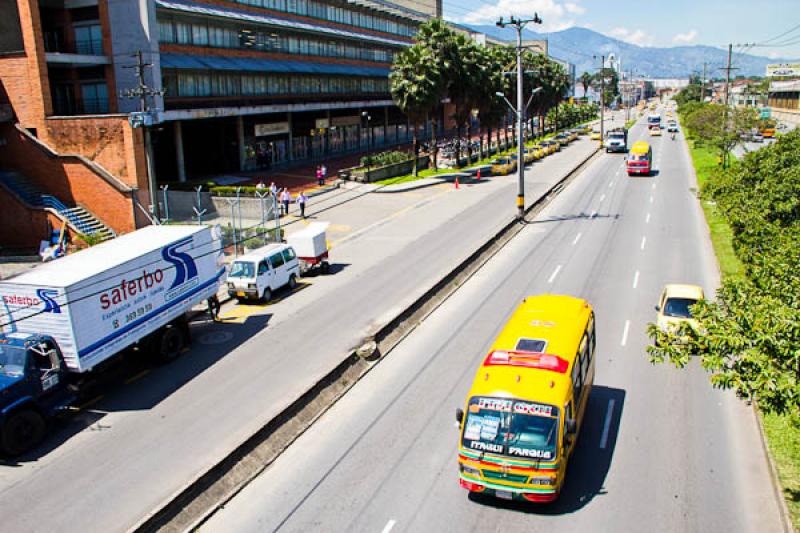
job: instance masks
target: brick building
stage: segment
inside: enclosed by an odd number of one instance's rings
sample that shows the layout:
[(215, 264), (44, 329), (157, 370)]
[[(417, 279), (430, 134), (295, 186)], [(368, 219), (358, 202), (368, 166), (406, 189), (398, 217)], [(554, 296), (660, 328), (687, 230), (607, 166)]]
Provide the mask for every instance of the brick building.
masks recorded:
[[(109, 232), (126, 232), (148, 223), (152, 185), (263, 168), (285, 166), (407, 141), (410, 137), (408, 121), (391, 102), (387, 77), (394, 54), (410, 43), (419, 23), (442, 11), (439, 0), (405, 0), (399, 3), (367, 0), (0, 0), (0, 141), (0, 200), (14, 203), (43, 220), (66, 221), (73, 231), (87, 230), (86, 223)], [(131, 113), (139, 111), (139, 100), (119, 96), (138, 86), (135, 54), (139, 52), (149, 67), (144, 69), (145, 85), (164, 93), (147, 99), (146, 128), (131, 128)], [(14, 237), (0, 227), (0, 246)], [(0, 214), (0, 226), (6, 226), (7, 218)]]

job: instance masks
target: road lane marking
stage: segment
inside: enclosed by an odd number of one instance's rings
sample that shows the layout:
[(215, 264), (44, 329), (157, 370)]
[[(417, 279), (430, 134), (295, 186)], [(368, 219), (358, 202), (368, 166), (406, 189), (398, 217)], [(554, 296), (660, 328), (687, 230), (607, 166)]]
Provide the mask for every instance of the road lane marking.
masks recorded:
[(651, 204), (654, 203), (654, 197), (652, 194), (650, 197), (650, 202)]
[(590, 218), (595, 218), (597, 215), (597, 210), (593, 210), (590, 215)]
[(646, 242), (646, 236), (642, 238), (642, 240), (640, 248), (642, 250), (644, 250)]
[(651, 215), (648, 211), (646, 218), (646, 224), (648, 224), (650, 220), (651, 216)]
[(630, 320), (626, 320), (621, 341), (621, 346), (625, 346), (627, 342), (630, 324)]
[(396, 523), (396, 520), (392, 519), (387, 522), (387, 523), (384, 528), (383, 527), (382, 533), (388, 533), (392, 530)]
[(552, 283), (560, 271), (562, 267), (562, 265), (558, 265), (555, 269), (551, 275), (548, 280), (548, 283)]
[(634, 288), (632, 289), (636, 289), (637, 287), (640, 275), (640, 272), (637, 270), (635, 274), (632, 287)]
[(613, 180), (608, 183), (608, 187), (611, 188), (613, 185)]
[(582, 235), (582, 234), (580, 231), (576, 236), (574, 240), (573, 241), (572, 245), (576, 245), (580, 239)]
[(605, 194), (602, 194), (599, 200), (599, 202), (602, 202), (605, 198)]
[(656, 187), (656, 183), (653, 183), (651, 187), (654, 191)]
[(615, 403), (615, 399), (610, 399), (609, 402), (603, 429), (600, 442), (600, 448), (605, 449), (607, 445), (608, 437), (610, 428), (610, 424), (612, 417)]

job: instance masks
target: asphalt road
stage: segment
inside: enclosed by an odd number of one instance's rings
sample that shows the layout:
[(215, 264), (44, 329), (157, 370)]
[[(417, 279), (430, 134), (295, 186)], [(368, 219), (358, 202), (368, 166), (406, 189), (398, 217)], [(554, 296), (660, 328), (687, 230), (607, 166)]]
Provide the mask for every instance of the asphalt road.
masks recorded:
[[(333, 222), (332, 275), (309, 279), (300, 291), (265, 306), (242, 306), (228, 310), (224, 324), (195, 323), (192, 328), (195, 341), (191, 351), (167, 366), (120, 378), (120, 383), (74, 416), (56, 424), (45, 444), (29, 456), (0, 464), (0, 510), (4, 531), (126, 531), (243, 442), (335, 366), (379, 324), (383, 324), (418, 297), (515, 215), (516, 176), (490, 178), (470, 186), (444, 185), (407, 193), (359, 196), (359, 190), (331, 194), (308, 206), (312, 218)], [(585, 137), (564, 151), (535, 164), (525, 180), (530, 202), (595, 148)]]
[[(683, 141), (652, 139), (658, 174), (651, 178), (627, 178), (621, 154), (603, 155), (520, 234), (446, 302), (265, 471), (204, 525), (202, 531), (353, 531), (362, 532), (437, 531), (781, 532), (779, 513), (753, 411), (731, 394), (714, 390), (696, 361), (683, 371), (647, 362), (645, 323), (654, 319), (654, 305), (665, 282), (698, 283), (711, 295), (719, 281), (705, 224), (692, 188), (696, 186)], [(455, 409), (462, 405), (476, 368), (513, 309), (527, 295), (547, 292), (573, 294), (589, 299), (596, 308), (598, 330), (597, 373), (584, 424), (560, 500), (550, 506), (520, 505), (467, 495), (457, 482)], [(641, 124), (631, 134), (631, 142), (643, 134)]]

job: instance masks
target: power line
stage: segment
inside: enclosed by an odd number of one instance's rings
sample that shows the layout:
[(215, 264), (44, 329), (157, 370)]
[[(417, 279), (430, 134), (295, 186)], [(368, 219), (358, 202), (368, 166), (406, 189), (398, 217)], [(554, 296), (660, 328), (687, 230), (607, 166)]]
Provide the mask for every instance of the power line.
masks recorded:
[(760, 46), (783, 37), (790, 33), (791, 33), (799, 29), (800, 29), (800, 24), (797, 24), (799, 25), (793, 27), (786, 31), (776, 36), (766, 40), (759, 43), (757, 44)]

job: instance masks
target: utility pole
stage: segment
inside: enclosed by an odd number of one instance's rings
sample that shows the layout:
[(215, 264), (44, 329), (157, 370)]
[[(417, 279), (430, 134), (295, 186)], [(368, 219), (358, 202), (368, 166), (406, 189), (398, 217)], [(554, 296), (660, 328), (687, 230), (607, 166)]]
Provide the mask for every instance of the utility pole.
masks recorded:
[(729, 44), (728, 50), (727, 63), (727, 67), (722, 70), (726, 70), (726, 81), (724, 97), (724, 103), (727, 110), (729, 102), (729, 90), (731, 71), (735, 69), (731, 66), (732, 56), (732, 44)]
[(701, 81), (701, 92), (700, 103), (704, 102), (705, 98), (705, 92), (706, 74), (708, 62), (704, 62), (703, 65), (703, 75)]
[[(601, 66), (599, 70), (600, 75), (601, 87), (600, 117), (600, 146), (603, 147), (604, 131), (604, 113), (605, 91), (605, 75), (604, 71), (605, 67), (605, 55), (601, 55)], [(593, 56), (594, 59), (597, 59), (597, 56)]]
[(151, 207), (151, 212), (155, 218), (159, 219), (159, 211), (157, 195), (157, 184), (151, 138), (147, 123), (150, 110), (148, 104), (147, 98), (162, 95), (166, 92), (162, 89), (153, 89), (146, 85), (144, 73), (146, 68), (152, 68), (152, 63), (144, 63), (142, 51), (140, 50), (130, 56), (137, 60), (135, 65), (126, 66), (122, 67), (135, 69), (138, 85), (133, 88), (121, 91), (120, 96), (126, 98), (139, 98), (139, 120), (133, 120), (133, 115), (130, 120), (133, 127), (143, 127), (148, 184)]
[(511, 25), (517, 32), (517, 103), (516, 112), (517, 116), (518, 150), (517, 162), (518, 168), (518, 188), (517, 201), (518, 219), (523, 219), (524, 215), (524, 168), (525, 164), (524, 155), (524, 143), (523, 116), (525, 111), (523, 97), (523, 69), (522, 62), (523, 56), (522, 31), (528, 23), (541, 24), (542, 20), (535, 13), (532, 19), (518, 19), (512, 15), (509, 22), (505, 22), (502, 17), (495, 23), (499, 27), (504, 28)]

